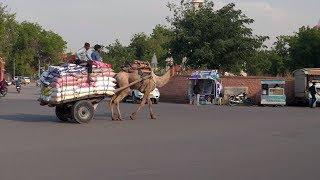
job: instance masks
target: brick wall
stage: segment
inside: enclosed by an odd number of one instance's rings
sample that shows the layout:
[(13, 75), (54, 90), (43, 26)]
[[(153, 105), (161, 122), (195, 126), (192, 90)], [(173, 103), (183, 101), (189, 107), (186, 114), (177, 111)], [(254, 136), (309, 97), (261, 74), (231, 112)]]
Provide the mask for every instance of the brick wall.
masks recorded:
[[(261, 85), (261, 80), (270, 80), (275, 79), (286, 80), (286, 89), (285, 89), (287, 96), (288, 104), (292, 104), (294, 97), (294, 80), (289, 78), (290, 79), (271, 77), (222, 77), (221, 80), (223, 87), (248, 87), (249, 92), (249, 97), (255, 99), (256, 103), (260, 103)], [(187, 97), (188, 81), (188, 76), (175, 76), (165, 87), (159, 88), (161, 95), (161, 101), (164, 102), (182, 103), (186, 103), (189, 101), (185, 98)]]
[(168, 84), (161, 88), (159, 88), (159, 90), (161, 94), (160, 101), (163, 102), (183, 103), (188, 103), (188, 100), (186, 99), (187, 95), (188, 83), (188, 77), (190, 76), (176, 76), (171, 79)]
[(249, 97), (253, 98), (258, 105), (261, 100), (260, 96), (261, 94), (261, 80), (276, 80), (274, 79), (281, 80), (285, 80), (286, 82), (285, 92), (287, 97), (288, 104), (291, 104), (294, 98), (294, 80), (289, 78), (288, 79), (284, 78), (274, 77), (222, 77), (221, 82), (222, 80), (223, 87), (238, 87), (236, 86), (244, 87), (248, 87), (249, 92), (248, 93)]

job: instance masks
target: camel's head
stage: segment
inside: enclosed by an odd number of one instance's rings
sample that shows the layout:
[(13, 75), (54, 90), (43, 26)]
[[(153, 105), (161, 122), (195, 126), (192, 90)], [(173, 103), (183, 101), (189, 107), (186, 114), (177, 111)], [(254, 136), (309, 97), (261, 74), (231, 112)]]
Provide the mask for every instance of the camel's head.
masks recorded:
[(167, 61), (167, 65), (170, 67), (173, 67), (174, 66), (174, 62), (173, 61), (169, 61), (168, 63)]
[(175, 76), (181, 73), (182, 69), (182, 66), (180, 65), (175, 65), (171, 66), (171, 76)]

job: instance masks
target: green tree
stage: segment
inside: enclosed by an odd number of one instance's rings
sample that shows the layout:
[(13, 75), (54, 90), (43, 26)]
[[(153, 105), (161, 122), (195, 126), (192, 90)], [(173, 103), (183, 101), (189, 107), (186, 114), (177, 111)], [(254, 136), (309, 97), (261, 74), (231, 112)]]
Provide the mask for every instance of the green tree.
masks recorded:
[(300, 31), (295, 34), (288, 39), (289, 51), (291, 59), (290, 66), (291, 70), (293, 70), (303, 68), (319, 68), (320, 66), (320, 29), (317, 28), (303, 27), (298, 30)]
[(37, 51), (37, 58), (40, 58), (41, 62), (45, 64), (58, 64), (61, 60), (63, 54), (66, 48), (66, 43), (61, 36), (51, 31), (42, 31), (41, 34), (39, 41), (39, 45)]
[(9, 55), (12, 48), (12, 46), (16, 39), (17, 38), (16, 31), (18, 24), (15, 20), (15, 14), (7, 12), (7, 6), (3, 5), (5, 4), (0, 3), (0, 56), (6, 59), (7, 60)]
[(40, 60), (42, 65), (56, 64), (60, 61), (66, 47), (66, 43), (61, 36), (51, 31), (47, 31), (43, 29), (39, 24), (26, 22), (18, 23), (15, 18), (15, 14), (7, 11), (7, 6), (1, 3), (0, 4), (0, 56), (5, 58), (7, 67), (7, 71), (12, 75), (14, 70), (13, 65), (15, 62), (16, 72), (17, 75), (33, 75), (38, 69), (38, 61)]
[(148, 36), (144, 33), (140, 33), (133, 35), (133, 38), (131, 40), (130, 46), (129, 47), (134, 50), (135, 58), (139, 60), (143, 60), (144, 56), (147, 52), (148, 44)]
[(173, 35), (173, 32), (165, 26), (157, 25), (153, 30), (152, 34), (148, 35), (144, 33), (140, 33), (133, 35), (129, 46), (124, 46), (117, 40), (113, 43), (107, 46), (108, 52), (104, 55), (104, 59), (108, 62), (113, 64), (113, 65), (116, 70), (120, 70), (121, 65), (126, 62), (129, 62), (135, 59), (147, 61), (151, 61), (153, 54), (157, 55), (160, 66), (165, 67), (165, 59), (167, 58), (169, 46)]
[(153, 31), (148, 40), (148, 54), (143, 57), (148, 60), (149, 60), (152, 58), (153, 54), (156, 54), (158, 61), (160, 67), (165, 67), (165, 59), (167, 58), (169, 49), (170, 49), (170, 43), (174, 35), (172, 30), (164, 26), (158, 25), (153, 29)]
[(285, 59), (279, 55), (277, 51), (274, 49), (270, 49), (272, 50), (260, 50), (256, 52), (254, 56), (250, 57), (251, 58), (247, 60), (248, 64), (246, 64), (245, 69), (249, 75), (255, 75), (262, 76), (266, 75), (273, 76), (282, 76), (286, 74), (287, 72), (285, 63)]
[(268, 51), (266, 50), (260, 50), (262, 51), (257, 51), (253, 56), (248, 59), (247, 58), (247, 63), (245, 64), (245, 68), (246, 72), (250, 75), (255, 75), (259, 76), (266, 75), (269, 71), (272, 65), (271, 61), (269, 59)]
[(288, 73), (301, 68), (320, 68), (320, 29), (316, 28), (305, 27), (301, 27), (298, 32), (291, 36), (282, 36), (278, 37), (274, 47), (274, 51), (282, 58), (284, 68), (282, 68), (284, 72)]
[(189, 59), (188, 65), (195, 68), (203, 67), (211, 69), (219, 69), (223, 71), (227, 71), (238, 72), (242, 69), (248, 58), (254, 56), (258, 49), (260, 49), (267, 37), (263, 36), (256, 36), (252, 34), (252, 29), (248, 27), (254, 20), (249, 18), (239, 10), (235, 10), (235, 4), (229, 4), (218, 10), (214, 10), (212, 1), (206, 1), (203, 7), (198, 10), (191, 8), (189, 3), (182, 1), (180, 5), (169, 4), (169, 8), (173, 13), (173, 17), (169, 19), (169, 21), (173, 27), (174, 37), (171, 44), (175, 58), (180, 59), (185, 56)]
[(47, 66), (51, 64), (55, 64), (59, 63), (66, 47), (66, 42), (57, 34), (50, 31), (43, 30), (41, 26), (37, 24), (33, 23), (26, 22), (22, 22), (18, 27), (17, 34), (18, 37), (16, 41), (13, 45), (11, 56), (12, 59), (10, 64), (12, 64), (15, 60), (17, 65), (16, 73), (20, 75), (32, 75), (37, 71), (38, 67), (39, 60), (42, 66)]
[(107, 53), (103, 53), (103, 58), (107, 64), (108, 63), (109, 63), (113, 65), (114, 70), (118, 71), (120, 70), (122, 65), (128, 61), (132, 61), (134, 59), (135, 55), (135, 54), (134, 50), (129, 47), (123, 46), (118, 39), (115, 42), (107, 46), (106, 48), (108, 51)]

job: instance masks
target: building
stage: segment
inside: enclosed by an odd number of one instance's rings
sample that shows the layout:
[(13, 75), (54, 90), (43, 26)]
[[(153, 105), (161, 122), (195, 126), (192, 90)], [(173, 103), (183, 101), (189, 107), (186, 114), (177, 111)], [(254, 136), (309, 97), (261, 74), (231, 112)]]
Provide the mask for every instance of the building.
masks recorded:
[(203, 6), (204, 2), (204, 0), (192, 0), (191, 2), (195, 10), (196, 9), (197, 10)]

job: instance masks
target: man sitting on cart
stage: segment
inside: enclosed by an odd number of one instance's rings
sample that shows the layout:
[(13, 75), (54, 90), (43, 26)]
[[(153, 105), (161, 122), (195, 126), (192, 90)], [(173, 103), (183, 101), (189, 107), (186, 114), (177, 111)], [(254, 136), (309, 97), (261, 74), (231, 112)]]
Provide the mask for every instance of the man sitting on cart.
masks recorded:
[(89, 63), (87, 62), (92, 60), (89, 50), (90, 50), (90, 45), (89, 43), (85, 43), (83, 48), (82, 48), (76, 53), (77, 57), (76, 64), (80, 64), (79, 65), (83, 63)]
[(97, 45), (94, 46), (94, 50), (91, 54), (91, 59), (94, 61), (98, 61), (102, 62), (101, 52), (102, 46), (97, 44)]
[(83, 48), (82, 48), (76, 53), (77, 57), (76, 63), (77, 65), (86, 66), (88, 71), (88, 83), (90, 83), (90, 75), (92, 72), (92, 59), (89, 51), (90, 49), (90, 45), (89, 43), (85, 43)]

